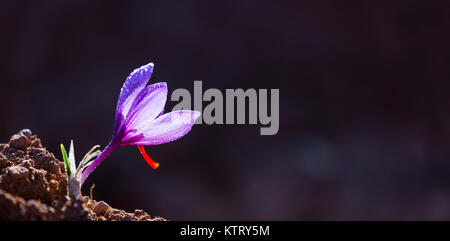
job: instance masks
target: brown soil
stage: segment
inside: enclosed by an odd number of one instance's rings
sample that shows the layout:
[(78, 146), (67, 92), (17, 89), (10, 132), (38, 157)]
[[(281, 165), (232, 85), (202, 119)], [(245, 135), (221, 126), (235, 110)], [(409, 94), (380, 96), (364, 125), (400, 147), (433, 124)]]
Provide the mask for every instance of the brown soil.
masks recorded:
[(96, 201), (86, 196), (78, 200), (67, 197), (67, 178), (63, 162), (59, 161), (52, 153), (48, 152), (36, 135), (32, 135), (26, 131), (12, 136), (8, 144), (0, 144), (0, 220), (49, 220), (53, 221), (62, 220), (107, 221), (164, 221), (165, 219), (158, 217), (152, 217), (147, 213), (141, 210), (136, 209), (133, 213), (128, 213), (122, 210), (113, 208), (103, 201)]

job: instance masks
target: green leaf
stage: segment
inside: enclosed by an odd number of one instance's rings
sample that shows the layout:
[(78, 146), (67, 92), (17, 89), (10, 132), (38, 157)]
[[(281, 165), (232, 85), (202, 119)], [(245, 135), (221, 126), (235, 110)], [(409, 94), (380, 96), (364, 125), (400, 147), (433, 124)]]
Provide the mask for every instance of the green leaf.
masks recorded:
[(70, 177), (71, 173), (70, 164), (69, 159), (68, 159), (66, 151), (63, 144), (61, 144), (61, 151), (63, 156), (64, 162), (64, 163), (68, 177)]

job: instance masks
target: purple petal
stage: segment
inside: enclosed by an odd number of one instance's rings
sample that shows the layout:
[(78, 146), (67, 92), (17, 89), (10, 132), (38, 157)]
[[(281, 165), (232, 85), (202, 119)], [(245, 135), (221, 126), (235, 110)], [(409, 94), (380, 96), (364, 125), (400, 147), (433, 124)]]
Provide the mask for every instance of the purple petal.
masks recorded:
[(144, 88), (150, 78), (153, 71), (154, 66), (153, 62), (148, 64), (140, 67), (131, 72), (125, 81), (121, 90), (117, 104), (116, 113), (116, 118), (114, 132), (116, 135), (122, 127), (124, 117), (126, 117), (134, 100)]
[(138, 130), (144, 128), (146, 123), (157, 118), (159, 114), (163, 111), (167, 98), (167, 84), (163, 82), (159, 82), (151, 85), (144, 88), (134, 101), (126, 119), (127, 125), (127, 129), (133, 129)]
[(176, 140), (184, 136), (191, 130), (192, 126), (196, 120), (200, 116), (200, 112), (196, 111), (186, 110), (181, 110), (177, 111), (174, 111), (163, 115), (154, 120), (149, 120), (144, 124), (143, 124), (141, 129), (137, 129), (135, 133), (131, 133), (122, 141), (122, 145), (157, 145), (162, 144)]
[(117, 105), (116, 114), (122, 113), (126, 117), (134, 100), (138, 95), (144, 88), (150, 78), (153, 71), (154, 66), (153, 62), (136, 69), (129, 75), (124, 83), (120, 93)]

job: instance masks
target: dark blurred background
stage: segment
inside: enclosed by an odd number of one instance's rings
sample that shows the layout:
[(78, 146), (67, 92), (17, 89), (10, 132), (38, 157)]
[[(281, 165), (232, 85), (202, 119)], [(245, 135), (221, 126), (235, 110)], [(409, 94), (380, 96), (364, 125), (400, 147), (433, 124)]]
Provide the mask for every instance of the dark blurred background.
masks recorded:
[[(137, 208), (171, 220), (435, 220), (450, 219), (450, 71), (450, 2), (446, 0), (424, 1), (248, 1), (53, 1), (2, 1), (0, 13), (0, 79), (0, 140), (6, 143), (12, 134), (23, 128), (30, 128), (59, 159), (59, 144), (74, 140), (78, 160), (95, 144), (106, 145), (111, 137), (117, 98), (124, 79), (135, 68), (152, 61), (156, 67), (150, 82), (167, 81), (170, 92), (177, 88), (193, 89), (193, 80), (203, 80), (203, 88), (231, 88), (280, 89), (280, 132), (274, 136), (259, 136), (259, 125), (196, 125), (188, 135), (176, 142), (147, 148), (148, 154), (162, 165), (155, 171), (149, 167), (134, 146), (119, 148), (90, 176), (83, 189), (84, 193), (95, 183), (94, 198), (130, 212)], [(168, 101), (166, 111), (177, 103)]]

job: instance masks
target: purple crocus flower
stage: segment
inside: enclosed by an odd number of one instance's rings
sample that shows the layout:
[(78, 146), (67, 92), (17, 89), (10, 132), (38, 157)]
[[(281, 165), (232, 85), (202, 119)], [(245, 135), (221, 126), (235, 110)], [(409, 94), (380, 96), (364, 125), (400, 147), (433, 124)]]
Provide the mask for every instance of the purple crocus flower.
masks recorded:
[(116, 109), (116, 117), (112, 140), (110, 142), (103, 151), (84, 171), (81, 176), (81, 185), (86, 179), (99, 164), (106, 158), (117, 148), (121, 146), (134, 145), (138, 145), (140, 151), (148, 163), (155, 169), (160, 165), (154, 161), (145, 153), (144, 145), (157, 145), (162, 144), (176, 140), (187, 134), (191, 129), (193, 124), (200, 115), (200, 111), (180, 110), (162, 114), (167, 97), (167, 83), (161, 82), (146, 86), (151, 76), (154, 66), (152, 62), (133, 71), (127, 78), (121, 90)]

